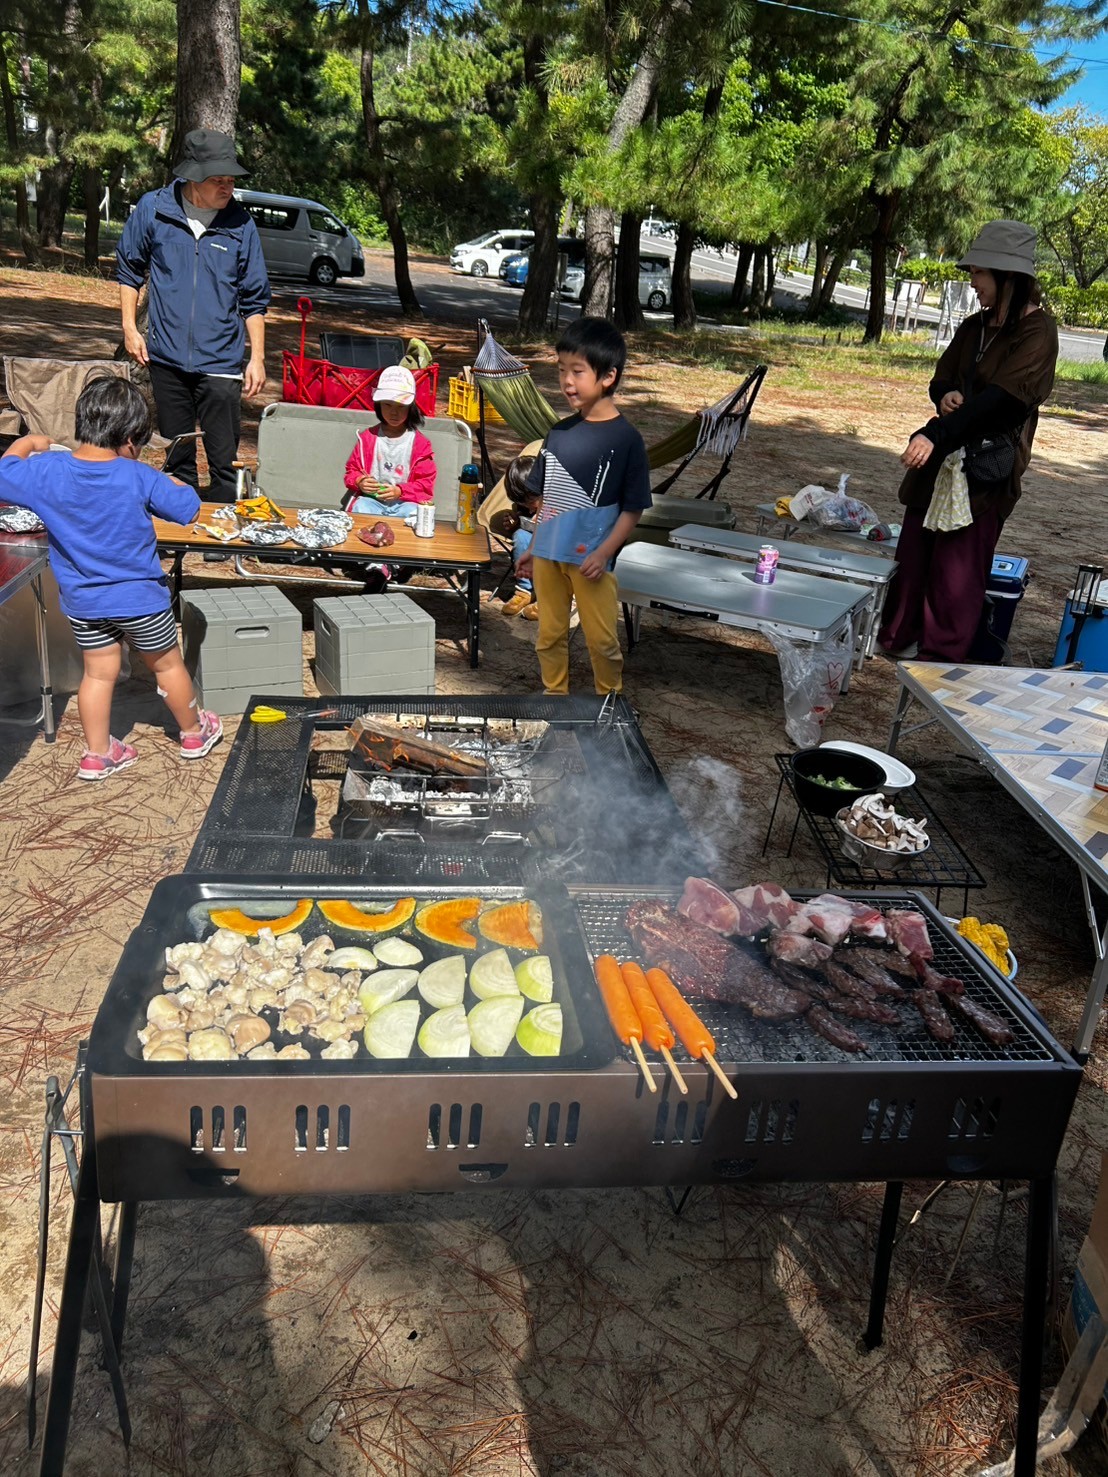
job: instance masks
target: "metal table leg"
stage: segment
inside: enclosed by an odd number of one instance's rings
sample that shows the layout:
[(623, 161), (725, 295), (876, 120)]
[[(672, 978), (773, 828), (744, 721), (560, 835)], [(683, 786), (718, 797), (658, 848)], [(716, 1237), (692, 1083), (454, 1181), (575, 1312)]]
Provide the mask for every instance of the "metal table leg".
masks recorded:
[(40, 574), (31, 581), (36, 608), (36, 633), (40, 670), (40, 686), (44, 737), (47, 743), (55, 743), (56, 739), (46, 617), (46, 608), (41, 579)]
[(470, 570), (467, 576), (467, 603), (469, 655), (471, 668), (477, 668), (479, 659), (480, 588), (480, 571)]
[(868, 1324), (863, 1336), (865, 1347), (870, 1350), (879, 1347), (883, 1339), (883, 1325), (892, 1257), (903, 1190), (902, 1182), (887, 1182), (875, 1255)]
[(1087, 1058), (1108, 987), (1108, 923), (1101, 929), (1091, 895), (1088, 876), (1083, 867), (1080, 872), (1087, 919), (1091, 931), (1096, 962), (1091, 983), (1073, 1049), (1074, 1055), (1083, 1062)]
[(908, 688), (902, 686), (899, 695), (897, 705), (891, 727), (887, 744), (887, 751), (891, 756), (895, 756), (903, 721), (912, 700), (912, 694)]

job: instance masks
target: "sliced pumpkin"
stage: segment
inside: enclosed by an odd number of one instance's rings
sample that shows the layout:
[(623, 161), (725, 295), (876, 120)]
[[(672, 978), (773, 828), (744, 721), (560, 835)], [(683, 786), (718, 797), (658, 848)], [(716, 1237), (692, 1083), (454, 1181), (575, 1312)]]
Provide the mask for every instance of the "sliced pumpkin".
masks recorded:
[(473, 950), (477, 945), (477, 937), (461, 926), (476, 917), (481, 907), (481, 899), (473, 897), (451, 899), (425, 906), (416, 913), (415, 920), (416, 931), (431, 941), (452, 949)]
[(264, 928), (276, 936), (294, 931), (306, 922), (312, 911), (314, 905), (311, 899), (301, 899), (290, 913), (274, 918), (254, 918), (237, 909), (213, 910), (209, 915), (211, 922), (218, 928), (249, 936), (256, 936)]
[(527, 952), (534, 952), (540, 947), (542, 936), (541, 911), (537, 905), (527, 899), (490, 908), (481, 914), (478, 920), (478, 928), (481, 935), (490, 941), (503, 946)]
[(416, 899), (410, 897), (400, 899), (388, 910), (381, 912), (365, 912), (347, 900), (320, 900), (318, 904), (321, 913), (331, 925), (351, 931), (382, 935), (392, 932), (402, 927), (412, 918), (416, 908)]

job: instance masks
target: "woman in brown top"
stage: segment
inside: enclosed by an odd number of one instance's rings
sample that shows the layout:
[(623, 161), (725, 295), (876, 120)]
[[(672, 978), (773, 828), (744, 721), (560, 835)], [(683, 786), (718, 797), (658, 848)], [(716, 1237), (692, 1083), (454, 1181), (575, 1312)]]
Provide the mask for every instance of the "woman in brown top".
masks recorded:
[[(928, 393), (939, 414), (912, 436), (900, 460), (908, 469), (897, 494), (906, 511), (897, 550), (897, 576), (892, 584), (879, 637), (880, 646), (891, 656), (959, 662), (966, 659), (981, 617), (992, 559), (1002, 528), (1020, 496), (1022, 475), (1028, 464), (1041, 404), (1051, 392), (1058, 351), (1057, 327), (1039, 305), (1039, 288), (1034, 276), (1035, 230), (1016, 221), (995, 221), (984, 227), (959, 265), (968, 270), (982, 310), (966, 318), (938, 362)], [(983, 437), (1008, 434), (1016, 440), (1014, 467), (1001, 481), (980, 481), (966, 467), (972, 523), (953, 532), (932, 531), (923, 526), (939, 469), (948, 455)]]

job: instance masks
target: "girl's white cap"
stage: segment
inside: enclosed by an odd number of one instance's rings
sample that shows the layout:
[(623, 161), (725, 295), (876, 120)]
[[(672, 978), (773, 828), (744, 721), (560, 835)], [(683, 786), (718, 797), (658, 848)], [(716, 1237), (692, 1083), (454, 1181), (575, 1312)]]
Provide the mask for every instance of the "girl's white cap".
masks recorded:
[(386, 401), (403, 405), (410, 405), (415, 401), (416, 385), (412, 372), (404, 367), (396, 365), (387, 367), (383, 370), (374, 389), (373, 396), (374, 401)]

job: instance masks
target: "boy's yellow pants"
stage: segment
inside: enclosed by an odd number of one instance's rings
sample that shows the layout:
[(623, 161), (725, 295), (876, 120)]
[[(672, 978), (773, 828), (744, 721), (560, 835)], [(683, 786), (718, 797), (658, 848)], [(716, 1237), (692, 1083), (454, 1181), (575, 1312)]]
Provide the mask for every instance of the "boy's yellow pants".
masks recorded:
[(576, 599), (580, 622), (590, 655), (596, 694), (621, 691), (623, 659), (617, 633), (618, 611), (618, 583), (615, 573), (607, 572), (594, 581), (585, 577), (576, 564), (535, 557), (533, 564), (533, 585), (538, 607), (538, 631), (536, 648), (545, 692), (549, 694), (569, 694), (569, 628), (572, 600)]

